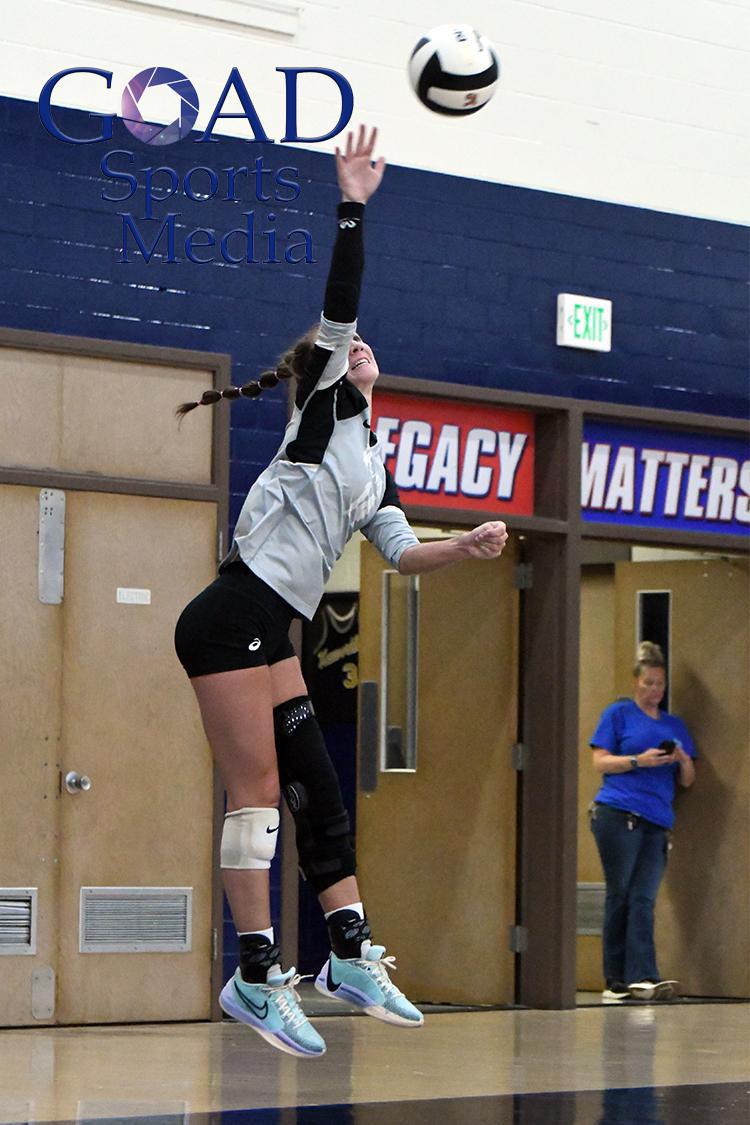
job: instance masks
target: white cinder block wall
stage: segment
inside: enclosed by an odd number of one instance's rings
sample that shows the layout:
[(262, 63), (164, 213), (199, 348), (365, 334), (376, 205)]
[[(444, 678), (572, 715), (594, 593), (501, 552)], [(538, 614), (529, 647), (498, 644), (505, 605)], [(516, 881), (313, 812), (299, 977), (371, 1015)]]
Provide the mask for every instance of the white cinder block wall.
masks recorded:
[[(297, 0), (5, 0), (0, 35), (0, 93), (34, 102), (49, 75), (70, 66), (93, 66), (114, 72), (111, 91), (92, 77), (67, 79), (58, 89), (56, 104), (116, 113), (124, 84), (138, 71), (152, 65), (170, 66), (185, 73), (197, 88), (202, 105), (197, 128), (205, 125), (232, 66), (239, 68), (270, 137), (281, 138), (284, 124), (283, 77), (275, 73), (276, 66), (320, 66), (342, 71), (355, 90), (355, 119), (379, 125), (384, 152), (396, 164), (733, 222), (750, 220), (750, 0)], [(406, 65), (413, 44), (431, 26), (457, 20), (474, 24), (496, 43), (503, 68), (501, 88), (488, 107), (464, 121), (439, 117), (422, 108), (407, 86)], [(337, 93), (327, 79), (303, 78), (299, 126), (311, 136), (330, 127), (336, 117)], [(219, 131), (249, 137), (247, 125), (224, 122)]]

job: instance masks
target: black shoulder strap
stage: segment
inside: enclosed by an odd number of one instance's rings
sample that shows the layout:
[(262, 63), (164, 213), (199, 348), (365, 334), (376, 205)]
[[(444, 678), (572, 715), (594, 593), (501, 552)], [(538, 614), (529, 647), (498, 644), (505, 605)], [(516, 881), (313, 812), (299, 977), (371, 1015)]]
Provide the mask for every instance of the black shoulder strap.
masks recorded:
[(394, 478), (386, 466), (385, 471), (385, 476), (386, 484), (383, 496), (379, 508), (383, 508), (387, 506), (394, 506), (402, 509), (401, 501)]

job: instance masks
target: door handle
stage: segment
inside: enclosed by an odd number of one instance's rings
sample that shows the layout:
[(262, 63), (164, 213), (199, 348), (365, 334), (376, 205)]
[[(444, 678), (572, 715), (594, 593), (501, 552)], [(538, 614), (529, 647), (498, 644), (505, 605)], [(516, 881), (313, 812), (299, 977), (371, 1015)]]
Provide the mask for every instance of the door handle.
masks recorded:
[(91, 779), (85, 775), (81, 775), (74, 771), (69, 771), (64, 777), (64, 784), (67, 791), (72, 794), (89, 791), (92, 787)]

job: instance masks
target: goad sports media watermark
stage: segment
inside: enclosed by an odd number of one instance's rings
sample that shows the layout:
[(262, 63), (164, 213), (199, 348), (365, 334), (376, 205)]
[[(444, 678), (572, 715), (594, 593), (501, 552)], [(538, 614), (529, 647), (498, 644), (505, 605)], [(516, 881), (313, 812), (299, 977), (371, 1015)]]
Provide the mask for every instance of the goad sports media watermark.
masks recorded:
[[(197, 265), (208, 265), (220, 259), (232, 265), (315, 262), (311, 231), (298, 227), (283, 233), (275, 228), (276, 214), (269, 210), (265, 215), (266, 229), (259, 230), (254, 208), (241, 211), (243, 223), (221, 234), (213, 227), (196, 227), (182, 235), (181, 211), (172, 209), (182, 198), (200, 204), (216, 198), (228, 203), (292, 204), (300, 197), (299, 170), (290, 165), (274, 169), (259, 155), (252, 163), (219, 168), (202, 161), (181, 172), (167, 163), (136, 168), (137, 157), (130, 148), (109, 148), (100, 159), (99, 170), (109, 182), (101, 192), (102, 200), (114, 204), (121, 226), (121, 262), (160, 260), (171, 264), (186, 260)], [(187, 76), (172, 68), (156, 66), (141, 70), (127, 82), (122, 92), (119, 117), (129, 134), (146, 146), (163, 147), (182, 141), (192, 144), (209, 144), (218, 140), (212, 133), (222, 119), (245, 119), (251, 128), (253, 141), (275, 143), (266, 131), (238, 68), (232, 68), (203, 132), (192, 135), (200, 107), (199, 91)], [(319, 67), (277, 67), (276, 71), (284, 76), (285, 130), (279, 142), (311, 144), (329, 140), (346, 128), (352, 116), (354, 100), (351, 85), (339, 72)], [(58, 141), (74, 145), (99, 145), (112, 143), (117, 115), (93, 110), (88, 113), (92, 125), (85, 135), (73, 136), (62, 130), (51, 101), (60, 84), (71, 75), (90, 76), (93, 91), (112, 88), (113, 72), (97, 68), (77, 67), (60, 71), (49, 78), (41, 90), (38, 103), (40, 119), (47, 132)], [(298, 128), (299, 76), (310, 74), (323, 76), (336, 84), (342, 105), (335, 126), (319, 136), (301, 136)], [(238, 99), (242, 112), (228, 112), (224, 107), (231, 94)], [(159, 116), (170, 118), (165, 125), (151, 119), (158, 104)], [(133, 199), (137, 211), (116, 209)], [(170, 205), (166, 214), (154, 214), (160, 204)]]

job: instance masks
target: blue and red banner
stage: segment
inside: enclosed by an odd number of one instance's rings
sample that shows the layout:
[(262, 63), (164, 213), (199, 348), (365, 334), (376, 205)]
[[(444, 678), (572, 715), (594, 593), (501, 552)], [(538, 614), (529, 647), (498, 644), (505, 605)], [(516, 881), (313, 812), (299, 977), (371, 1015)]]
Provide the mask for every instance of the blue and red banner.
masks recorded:
[(393, 475), (404, 504), (485, 511), (489, 514), (532, 514), (534, 499), (534, 415), (530, 411), (452, 399), (430, 398), (379, 390), (374, 399), (373, 427), (383, 448), (385, 463)]
[[(581, 509), (585, 521), (640, 527), (749, 535), (750, 531), (750, 438), (587, 420), (583, 427)], [(485, 511), (489, 515), (534, 514), (535, 417), (532, 410), (466, 401), (380, 391), (376, 394), (373, 427), (383, 448), (385, 458), (405, 505)]]
[(587, 421), (585, 425), (582, 453), (582, 515), (588, 521), (687, 531), (707, 531), (748, 535), (750, 531), (750, 439)]

